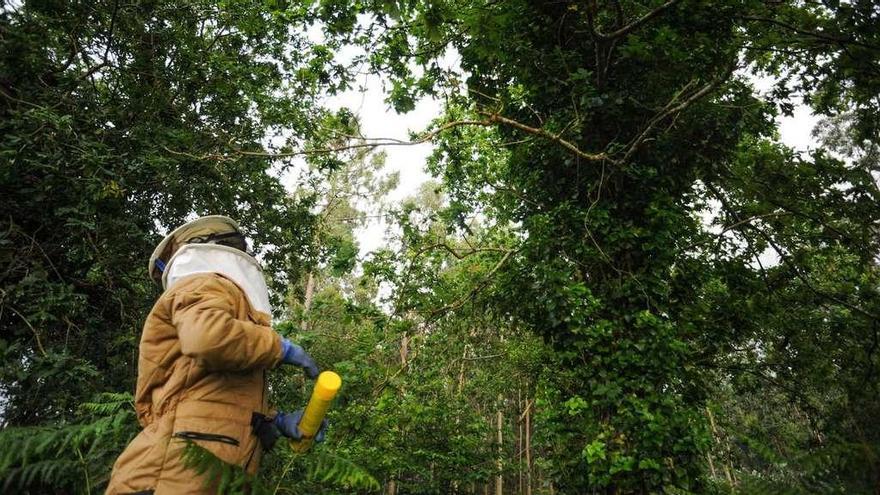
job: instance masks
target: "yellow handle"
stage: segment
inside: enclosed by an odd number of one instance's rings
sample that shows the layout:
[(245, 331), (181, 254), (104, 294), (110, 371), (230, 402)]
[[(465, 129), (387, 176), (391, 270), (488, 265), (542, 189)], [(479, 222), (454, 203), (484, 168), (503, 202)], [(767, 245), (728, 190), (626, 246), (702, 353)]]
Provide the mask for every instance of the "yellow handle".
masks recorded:
[(298, 427), (303, 437), (299, 440), (290, 440), (290, 445), (293, 450), (299, 453), (305, 452), (310, 448), (333, 399), (341, 386), (341, 378), (337, 373), (330, 371), (324, 371), (318, 377), (310, 399), (304, 411)]

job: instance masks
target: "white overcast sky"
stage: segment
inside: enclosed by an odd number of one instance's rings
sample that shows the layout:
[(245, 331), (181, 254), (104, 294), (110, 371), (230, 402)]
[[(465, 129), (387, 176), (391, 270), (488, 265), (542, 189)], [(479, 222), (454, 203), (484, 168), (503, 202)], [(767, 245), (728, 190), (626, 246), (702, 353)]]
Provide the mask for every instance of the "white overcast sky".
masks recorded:
[[(419, 132), (426, 128), (433, 119), (439, 116), (442, 110), (440, 102), (432, 99), (424, 99), (417, 104), (414, 110), (405, 114), (396, 114), (384, 100), (385, 97), (381, 80), (375, 76), (369, 76), (364, 83), (365, 91), (352, 90), (331, 99), (328, 103), (332, 108), (347, 107), (357, 115), (360, 121), (362, 134), (367, 137), (391, 138), (409, 140), (412, 132)], [(386, 152), (386, 172), (399, 172), (399, 186), (389, 194), (388, 201), (393, 204), (416, 194), (422, 184), (431, 178), (425, 169), (426, 161), (434, 146), (430, 142), (408, 146), (387, 146), (382, 149)], [(378, 248), (383, 245), (386, 226), (383, 218), (373, 218), (367, 227), (359, 230), (357, 236), (362, 256)]]
[[(405, 114), (397, 114), (386, 104), (382, 81), (376, 76), (365, 76), (360, 81), (364, 91), (357, 88), (329, 99), (327, 103), (330, 108), (347, 107), (355, 113), (360, 120), (363, 136), (391, 138), (408, 140), (411, 132), (419, 132), (425, 129), (433, 119), (439, 116), (442, 109), (441, 102), (431, 99), (425, 99), (419, 102), (414, 110)], [(390, 195), (389, 200), (393, 203), (416, 194), (422, 184), (431, 177), (425, 170), (426, 160), (434, 147), (429, 141), (423, 144), (408, 146), (390, 146), (383, 148), (387, 154), (386, 167), (387, 172), (398, 172), (400, 176), (399, 186)], [(808, 107), (797, 106), (792, 117), (779, 117), (779, 129), (781, 141), (799, 151), (805, 151), (815, 145), (811, 132), (818, 119), (812, 115)], [(358, 231), (357, 236), (362, 256), (384, 244), (386, 225), (382, 218), (376, 218), (364, 228)], [(753, 79), (758, 90), (762, 92), (770, 88), (772, 81), (767, 79)], [(456, 64), (456, 60), (450, 58), (449, 63)]]

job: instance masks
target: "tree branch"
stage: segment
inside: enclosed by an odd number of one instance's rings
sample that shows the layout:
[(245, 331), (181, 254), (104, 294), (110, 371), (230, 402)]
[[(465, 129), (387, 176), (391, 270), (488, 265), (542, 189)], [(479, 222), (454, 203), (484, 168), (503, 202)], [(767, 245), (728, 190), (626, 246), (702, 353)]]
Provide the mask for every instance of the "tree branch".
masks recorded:
[(513, 253), (518, 252), (518, 250), (511, 250), (506, 252), (504, 256), (499, 261), (489, 272), (478, 285), (473, 288), (463, 297), (452, 303), (446, 305), (431, 312), (431, 317), (435, 319), (450, 311), (456, 310), (462, 306), (487, 286), (488, 286), (495, 274), (506, 262)]
[(683, 250), (686, 251), (695, 247), (706, 243), (714, 239), (718, 239), (720, 241), (724, 234), (730, 231), (749, 224), (753, 221), (765, 218), (769, 218), (790, 215), (791, 213), (787, 211), (782, 212), (772, 212), (764, 214), (755, 215), (741, 220), (738, 216), (736, 222), (727, 226), (723, 227), (721, 231), (711, 237), (713, 238), (695, 242), (685, 247)]
[[(810, 292), (819, 297), (840, 305), (864, 316), (872, 320), (878, 320), (880, 317), (860, 307), (843, 300), (832, 294), (827, 293), (816, 288), (810, 280), (801, 272), (799, 267), (795, 264), (780, 246), (763, 230), (753, 225), (747, 225), (752, 228), (759, 236), (765, 240), (779, 257), (783, 263), (806, 287)], [(718, 189), (711, 184), (706, 183), (706, 186), (721, 203), (723, 208), (733, 216), (737, 217), (732, 207)]]
[[(559, 135), (543, 129), (533, 127), (495, 113), (482, 111), (478, 113), (487, 116), (486, 120), (459, 120), (446, 123), (436, 129), (421, 136), (414, 140), (406, 141), (393, 138), (361, 138), (364, 142), (325, 148), (305, 149), (296, 151), (275, 153), (262, 151), (233, 150), (233, 154), (237, 156), (250, 156), (274, 159), (301, 156), (329, 154), (355, 149), (372, 148), (383, 146), (409, 146), (421, 144), (433, 140), (441, 133), (450, 129), (463, 126), (481, 126), (486, 127), (502, 124), (552, 141), (579, 157), (591, 161), (600, 161), (607, 160), (608, 156), (604, 153), (594, 154), (582, 151), (572, 143), (564, 139)], [(162, 145), (164, 150), (175, 155), (182, 156), (197, 160), (208, 160), (221, 161), (234, 159), (229, 154), (213, 153), (200, 155), (174, 150)]]
[(605, 153), (592, 154), (583, 151), (569, 141), (564, 140), (561, 136), (542, 129), (531, 127), (495, 113), (480, 112), (488, 117), (490, 123), (500, 123), (537, 136), (543, 137), (558, 144), (579, 157), (591, 161), (603, 161), (609, 158)]
[(10, 305), (6, 305), (9, 309), (22, 319), (29, 329), (30, 329), (34, 336), (37, 348), (40, 353), (45, 358), (47, 355), (46, 351), (42, 343), (40, 336), (38, 332), (29, 321), (26, 317), (13, 307)]
[(416, 252), (415, 257), (419, 257), (426, 252), (436, 248), (442, 248), (447, 251), (456, 258), (460, 260), (475, 254), (482, 252), (501, 252), (508, 253), (509, 250), (501, 248), (473, 248), (467, 252), (457, 252), (452, 247), (445, 243), (436, 243), (425, 247)]
[(610, 33), (606, 34), (594, 29), (593, 33), (598, 39), (609, 40), (622, 37), (630, 33), (652, 19), (659, 15), (670, 7), (676, 4), (680, 0), (668, 0), (668, 1), (634, 21)]
[(861, 42), (851, 38), (840, 38), (830, 35), (824, 33), (806, 30), (776, 19), (752, 16), (740, 16), (742, 20), (761, 22), (772, 24), (805, 36), (813, 37), (828, 42), (843, 45), (849, 44), (869, 49), (876, 50), (880, 49), (880, 46), (873, 45)]
[(657, 125), (666, 118), (682, 111), (711, 92), (720, 84), (728, 79), (732, 74), (736, 67), (734, 63), (725, 73), (706, 84), (701, 88), (693, 93), (683, 101), (676, 105), (683, 93), (693, 85), (694, 81), (687, 83), (682, 89), (678, 91), (661, 111), (650, 120), (648, 124), (636, 138), (632, 140), (622, 158), (616, 162), (623, 164), (627, 162)]

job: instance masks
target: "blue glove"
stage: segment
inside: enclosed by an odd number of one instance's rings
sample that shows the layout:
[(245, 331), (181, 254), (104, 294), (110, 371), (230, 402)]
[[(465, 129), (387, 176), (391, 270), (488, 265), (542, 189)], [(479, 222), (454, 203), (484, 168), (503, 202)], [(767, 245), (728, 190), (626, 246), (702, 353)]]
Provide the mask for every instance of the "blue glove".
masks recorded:
[[(284, 436), (297, 440), (302, 439), (302, 434), (299, 430), (298, 426), (303, 414), (303, 410), (298, 410), (292, 413), (279, 412), (276, 416), (274, 420), (275, 425)], [(326, 418), (322, 422), (320, 429), (314, 439), (314, 441), (319, 443), (324, 441), (326, 430), (328, 426), (328, 422)]]
[(282, 338), (282, 362), (285, 364), (291, 364), (303, 368), (307, 376), (311, 379), (315, 379), (319, 374), (319, 368), (311, 356), (304, 351), (302, 347), (285, 338)]

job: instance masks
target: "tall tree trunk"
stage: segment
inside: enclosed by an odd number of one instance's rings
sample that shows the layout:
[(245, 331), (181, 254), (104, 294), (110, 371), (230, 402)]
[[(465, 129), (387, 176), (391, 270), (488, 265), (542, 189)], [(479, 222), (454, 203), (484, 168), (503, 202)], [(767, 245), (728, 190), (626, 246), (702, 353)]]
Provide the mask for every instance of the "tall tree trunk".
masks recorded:
[(407, 332), (404, 332), (401, 339), (400, 348), (400, 358), (402, 367), (406, 367), (407, 363), (409, 347), (409, 337)]
[(458, 384), (457, 393), (460, 395), (463, 389), (465, 372), (465, 365), (468, 353), (469, 348), (469, 344), (465, 344), (461, 360), (458, 379)]
[(527, 399), (525, 411), (525, 447), (526, 469), (526, 480), (525, 491), (526, 495), (531, 495), (532, 491), (532, 465), (530, 448), (531, 450), (531, 429), (530, 412), (533, 402), (533, 401)]
[(496, 465), (498, 472), (496, 479), (495, 490), (495, 495), (503, 495), (503, 475), (501, 471), (503, 466), (502, 460), (503, 450), (503, 439), (502, 434), (503, 418), (503, 414), (500, 408), (499, 408), (496, 415), (497, 423), (497, 460)]
[[(713, 435), (713, 441), (717, 446), (720, 442), (718, 436), (718, 431), (714, 420), (714, 416), (708, 406), (705, 408), (709, 420)], [(735, 485), (735, 484), (729, 468), (728, 464), (722, 461), (722, 466), (724, 470), (726, 478), (732, 489)], [(714, 467), (712, 467), (712, 471), (714, 472)], [(710, 462), (711, 464), (711, 457)]]
[[(408, 335), (405, 331), (402, 337), (400, 345), (399, 352), (401, 367), (403, 368), (407, 366), (409, 350), (409, 339)], [(396, 480), (392, 478), (388, 483), (386, 489), (386, 495), (396, 495), (397, 489)], [(400, 389), (401, 395), (404, 391), (402, 386)]]
[[(468, 344), (465, 344), (464, 349), (461, 360), (460, 367), (457, 384), (456, 396), (460, 397), (462, 392), (465, 379), (464, 380), (465, 362), (468, 351)], [(457, 480), (453, 482), (453, 488), (455, 493), (458, 493), (458, 482)], [(456, 428), (459, 428), (460, 422), (460, 417), (456, 416), (455, 420)], [(471, 492), (473, 492), (473, 484), (471, 484)]]
[(314, 271), (309, 271), (306, 284), (303, 305), (303, 315), (300, 327), (305, 332), (308, 328), (308, 320), (307, 316), (311, 307), (313, 299), (315, 282)]
[[(523, 468), (522, 464), (523, 452), (523, 426), (522, 417), (517, 423), (518, 425), (517, 441), (516, 445), (517, 453), (517, 493), (523, 493)], [(517, 405), (518, 409), (522, 409), (521, 391), (517, 390)]]

